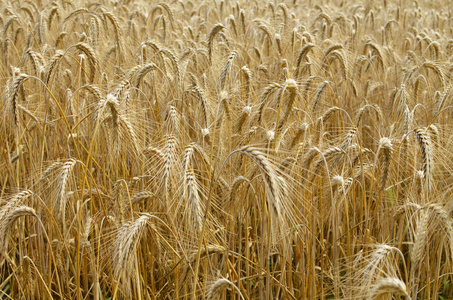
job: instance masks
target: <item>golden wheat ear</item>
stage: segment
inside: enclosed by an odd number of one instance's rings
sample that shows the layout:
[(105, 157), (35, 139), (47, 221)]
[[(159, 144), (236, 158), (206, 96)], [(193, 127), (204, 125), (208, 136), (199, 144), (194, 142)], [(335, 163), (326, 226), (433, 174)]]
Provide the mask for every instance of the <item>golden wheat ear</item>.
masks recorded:
[(389, 175), (391, 162), (392, 160), (393, 146), (390, 139), (385, 137), (380, 139), (379, 143), (378, 152), (376, 157), (376, 161), (375, 165), (377, 166), (377, 162), (379, 161), (380, 169), (382, 176), (381, 174), (381, 179), (380, 186), (381, 184), (381, 189), (385, 189), (387, 180)]
[(244, 299), (244, 298), (238, 287), (233, 283), (229, 280), (225, 278), (221, 278), (217, 280), (209, 287), (207, 294), (207, 299), (210, 300), (218, 299), (220, 298), (223, 291), (230, 286), (234, 288), (242, 299)]
[(424, 176), (426, 187), (426, 191), (428, 192), (432, 189), (433, 185), (433, 174), (434, 170), (433, 151), (431, 139), (427, 133), (426, 128), (419, 128), (414, 131), (416, 137), (420, 147), (423, 164), (423, 168)]
[(371, 289), (369, 300), (380, 299), (383, 295), (388, 294), (392, 294), (396, 295), (403, 296), (407, 299), (411, 299), (407, 291), (406, 285), (401, 279), (395, 278), (390, 277), (379, 280), (377, 284)]
[(219, 23), (213, 26), (208, 34), (207, 40), (208, 50), (208, 54), (209, 60), (211, 63), (212, 59), (212, 55), (213, 45), (214, 39), (219, 32), (226, 27), (222, 24)]
[(23, 216), (30, 216), (38, 218), (35, 209), (31, 208), (32, 207), (22, 205), (12, 209), (6, 214), (4, 218), (0, 223), (0, 238), (1, 244), (0, 253), (5, 253), (8, 247), (9, 239), (10, 232), (13, 226), (17, 219)]

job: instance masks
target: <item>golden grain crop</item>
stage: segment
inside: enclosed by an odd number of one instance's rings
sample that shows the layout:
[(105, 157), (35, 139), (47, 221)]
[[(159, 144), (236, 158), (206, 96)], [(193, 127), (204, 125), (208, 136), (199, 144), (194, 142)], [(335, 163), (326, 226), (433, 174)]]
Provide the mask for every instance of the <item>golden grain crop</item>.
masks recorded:
[(93, 1), (75, 0), (0, 0), (0, 112), (0, 299), (432, 299), (453, 299), (453, 155), (452, 96), (453, 12), (446, 1), (401, 1), (191, 0), (187, 1), (107, 0)]

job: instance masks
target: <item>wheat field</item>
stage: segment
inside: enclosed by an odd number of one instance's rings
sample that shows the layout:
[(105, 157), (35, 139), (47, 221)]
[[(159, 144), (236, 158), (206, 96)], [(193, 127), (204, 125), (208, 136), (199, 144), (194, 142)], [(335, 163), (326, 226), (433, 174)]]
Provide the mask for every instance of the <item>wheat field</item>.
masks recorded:
[(0, 109), (0, 299), (369, 299), (453, 299), (453, 102), (453, 12), (450, 1), (369, 1), (191, 0), (187, 1), (105, 0), (0, 0)]

